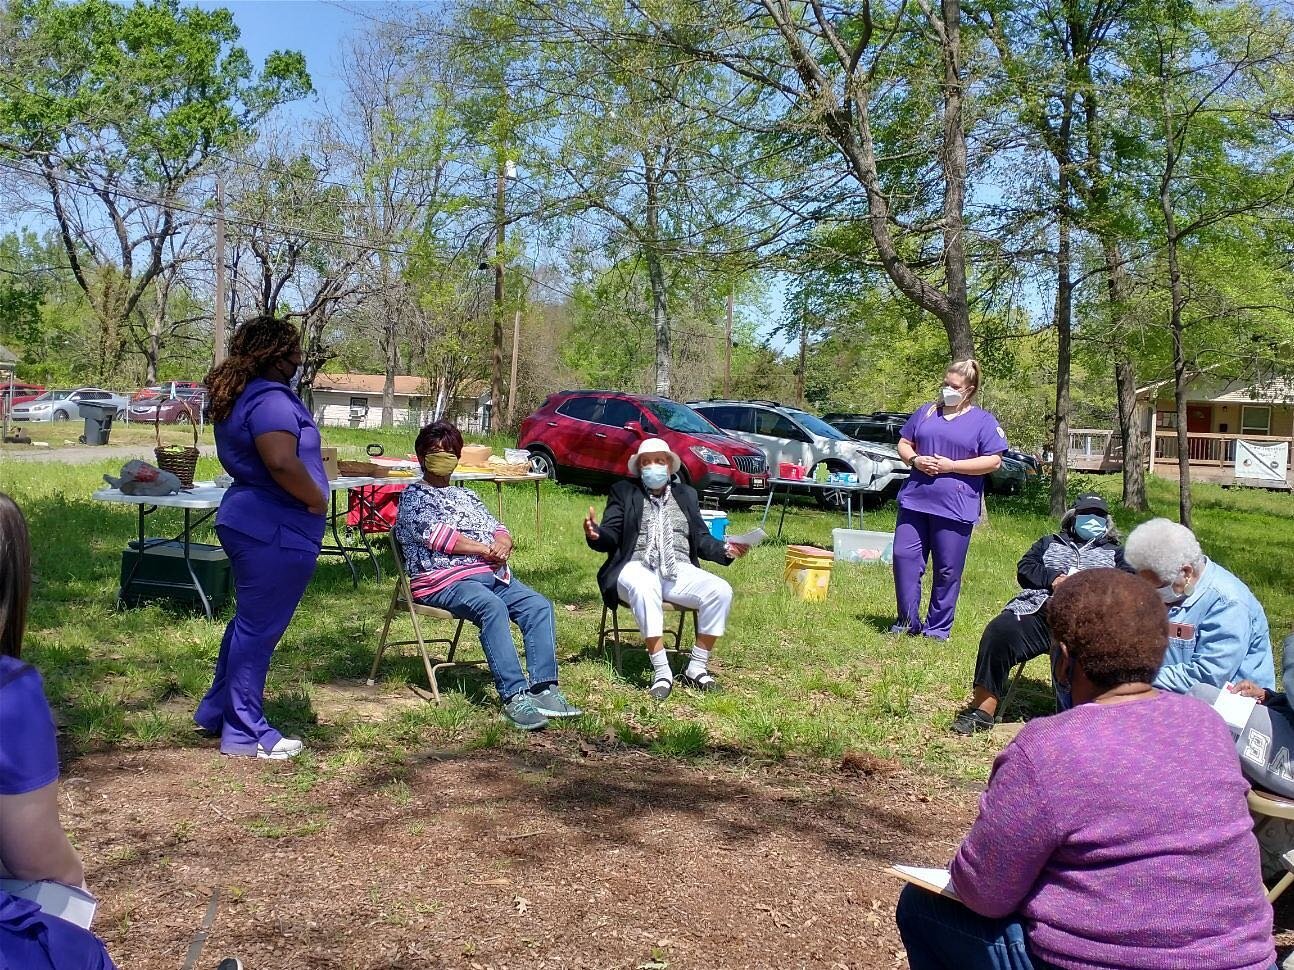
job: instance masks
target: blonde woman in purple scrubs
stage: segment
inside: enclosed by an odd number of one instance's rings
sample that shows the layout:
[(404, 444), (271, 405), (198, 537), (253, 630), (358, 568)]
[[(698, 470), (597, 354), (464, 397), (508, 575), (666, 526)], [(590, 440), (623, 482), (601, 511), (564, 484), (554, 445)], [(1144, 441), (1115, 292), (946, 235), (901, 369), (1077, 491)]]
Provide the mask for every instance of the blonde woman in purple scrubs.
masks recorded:
[[(897, 451), (913, 471), (898, 494), (899, 511), (893, 547), (893, 561), (898, 617), (892, 631), (946, 640), (950, 634), (972, 529), (979, 517), (986, 476), (998, 468), (1008, 443), (995, 416), (975, 405), (982, 373), (977, 361), (970, 359), (954, 362), (946, 372), (939, 400), (918, 409), (903, 427)], [(924, 624), (920, 616), (921, 586), (928, 559), (934, 570), (930, 600)]]

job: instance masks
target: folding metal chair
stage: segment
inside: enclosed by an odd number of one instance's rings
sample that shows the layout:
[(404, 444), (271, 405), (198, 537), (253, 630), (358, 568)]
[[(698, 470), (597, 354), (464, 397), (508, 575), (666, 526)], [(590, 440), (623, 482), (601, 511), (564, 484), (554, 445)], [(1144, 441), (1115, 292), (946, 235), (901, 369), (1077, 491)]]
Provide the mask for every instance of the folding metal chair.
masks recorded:
[[(1294, 820), (1294, 803), (1277, 795), (1251, 788), (1247, 797), (1249, 809), (1255, 820), (1255, 828), (1260, 827), (1270, 819), (1276, 819), (1288, 821)], [(1274, 902), (1294, 881), (1294, 846), (1280, 855), (1280, 861), (1285, 870), (1278, 881), (1266, 892), (1267, 901)]]
[[(619, 607), (629, 608), (622, 600), (614, 609), (604, 604), (598, 637), (598, 648), (603, 649), (607, 643), (612, 644), (613, 667), (617, 672), (621, 672), (623, 645), (622, 635), (632, 635), (641, 636), (641, 631), (635, 626), (621, 626), (618, 617)], [(693, 617), (694, 635), (699, 632), (699, 619), (696, 609), (665, 601), (662, 609), (667, 614), (673, 612), (678, 613), (678, 623), (675, 629), (664, 628), (665, 646), (667, 653), (682, 654), (681, 639), (688, 613)]]
[[(396, 584), (386, 616), (381, 637), (367, 683), (373, 687), (379, 664), (386, 649), (417, 643), (422, 657), (434, 700), (438, 704), (442, 701), (436, 677), (440, 670), (452, 667), (481, 665), (486, 663), (485, 659), (464, 661), (454, 659), (465, 621), (444, 610), (417, 603), (412, 596), (402, 554), (393, 530), (388, 535), (396, 565)], [(392, 620), (400, 609), (406, 609), (412, 624), (415, 639), (409, 640), (391, 641), (387, 639)], [(423, 635), (419, 617), (456, 622), (452, 637), (428, 638)], [(445, 660), (433, 657), (428, 653), (428, 644), (445, 644), (447, 648)]]

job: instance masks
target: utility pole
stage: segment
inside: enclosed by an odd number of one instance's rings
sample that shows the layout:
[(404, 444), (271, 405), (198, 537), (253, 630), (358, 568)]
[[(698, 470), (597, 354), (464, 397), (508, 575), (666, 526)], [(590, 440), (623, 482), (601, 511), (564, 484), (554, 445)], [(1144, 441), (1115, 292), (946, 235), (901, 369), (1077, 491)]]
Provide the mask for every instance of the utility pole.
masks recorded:
[(734, 296), (733, 287), (731, 287), (727, 298), (725, 332), (724, 376), (723, 389), (724, 397), (729, 398), (731, 394), (730, 382), (731, 378), (732, 336), (732, 325)]
[(497, 433), (503, 429), (503, 410), (501, 406), (503, 397), (502, 375), (503, 359), (503, 311), (504, 289), (505, 229), (505, 210), (506, 160), (500, 157), (496, 181), (495, 213), (496, 221), (496, 237), (492, 355), (491, 384), (491, 431)]
[(227, 347), (226, 324), (227, 309), (226, 304), (226, 282), (225, 225), (223, 178), (218, 174), (216, 179), (215, 266), (215, 286), (214, 303), (213, 364), (218, 365), (224, 361)]
[(513, 428), (514, 424), (518, 362), (520, 327), (520, 310), (514, 312), (514, 324), (512, 344), (510, 379), (508, 388), (506, 424), (508, 428)]

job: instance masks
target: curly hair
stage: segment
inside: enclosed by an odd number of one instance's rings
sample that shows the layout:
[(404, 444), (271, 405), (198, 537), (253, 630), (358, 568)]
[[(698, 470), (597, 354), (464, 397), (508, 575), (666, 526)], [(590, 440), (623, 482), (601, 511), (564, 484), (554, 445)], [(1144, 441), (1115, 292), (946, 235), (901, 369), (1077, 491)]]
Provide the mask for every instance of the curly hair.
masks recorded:
[(232, 338), (229, 356), (206, 375), (204, 382), (208, 390), (208, 408), (211, 420), (217, 422), (228, 418), (237, 400), (250, 380), (259, 374), (270, 363), (290, 356), (301, 348), (301, 335), (295, 326), (283, 319), (269, 315), (261, 315), (245, 321), (237, 330)]
[(415, 442), (415, 452), (420, 464), (434, 445), (461, 457), (464, 440), (458, 428), (450, 422), (442, 420), (426, 425), (418, 435)]
[(1104, 568), (1084, 571), (1071, 576), (1057, 588), (1046, 605), (1046, 618), (1055, 640), (1067, 647), (1071, 657), (1081, 665), (1089, 680), (1097, 687), (1106, 690), (1123, 684), (1151, 682), (1162, 664), (1167, 647), (1167, 610), (1152, 585), (1140, 578), (1117, 569)]
[(31, 550), (28, 526), (21, 510), (8, 495), (0, 492), (0, 653), (18, 659), (21, 652), (31, 586)]

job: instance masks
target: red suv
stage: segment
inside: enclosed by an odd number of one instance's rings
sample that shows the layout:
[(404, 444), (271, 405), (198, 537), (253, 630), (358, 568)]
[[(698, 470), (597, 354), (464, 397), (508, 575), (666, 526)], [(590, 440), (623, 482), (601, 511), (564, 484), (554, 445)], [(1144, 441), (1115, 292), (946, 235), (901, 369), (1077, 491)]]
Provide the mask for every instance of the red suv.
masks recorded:
[(541, 407), (522, 421), (517, 446), (530, 452), (532, 468), (559, 480), (605, 481), (628, 477), (627, 461), (645, 437), (663, 438), (682, 461), (681, 478), (701, 492), (720, 498), (764, 499), (768, 492), (768, 470), (763, 452), (723, 432), (691, 408), (668, 399), (610, 391), (565, 391), (551, 394)]

